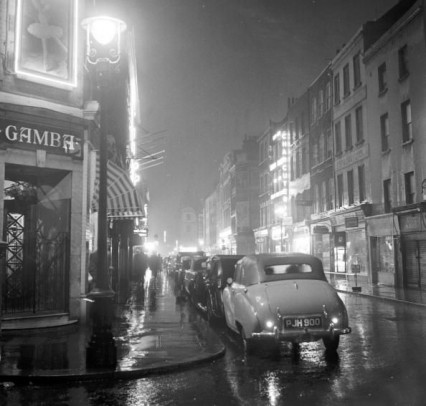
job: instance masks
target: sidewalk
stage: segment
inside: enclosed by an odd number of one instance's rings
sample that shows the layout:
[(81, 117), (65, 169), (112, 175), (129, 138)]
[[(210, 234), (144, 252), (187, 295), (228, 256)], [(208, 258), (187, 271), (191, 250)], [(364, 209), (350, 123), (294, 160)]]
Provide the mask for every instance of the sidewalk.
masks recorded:
[(379, 299), (397, 301), (403, 303), (407, 303), (422, 306), (426, 306), (426, 292), (419, 289), (397, 289), (397, 288), (380, 284), (375, 285), (369, 284), (363, 282), (353, 283), (354, 282), (343, 279), (334, 281), (329, 275), (327, 277), (332, 285), (340, 292), (349, 292), (357, 295), (374, 297)]
[(129, 299), (125, 305), (117, 305), (113, 325), (113, 333), (116, 341), (118, 362), (115, 370), (90, 370), (85, 367), (86, 347), (91, 335), (88, 328), (80, 325), (23, 331), (2, 331), (0, 338), (1, 353), (0, 368), (0, 381), (6, 382), (35, 383), (51, 383), (57, 381), (107, 379), (127, 379), (140, 377), (154, 373), (161, 373), (184, 369), (202, 362), (206, 362), (224, 355), (224, 347), (217, 335), (210, 329), (207, 322), (187, 303), (178, 303), (174, 295), (169, 280), (159, 278), (156, 288), (134, 289)]

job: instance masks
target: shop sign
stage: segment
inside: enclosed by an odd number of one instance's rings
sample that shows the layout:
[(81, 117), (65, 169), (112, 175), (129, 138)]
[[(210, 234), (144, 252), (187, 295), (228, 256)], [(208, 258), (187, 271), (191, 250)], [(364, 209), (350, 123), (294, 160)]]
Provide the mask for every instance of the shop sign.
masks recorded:
[(24, 123), (13, 122), (6, 120), (0, 120), (0, 140), (1, 144), (12, 144), (17, 147), (36, 150), (41, 149), (54, 153), (64, 155), (69, 155), (75, 157), (82, 158), (82, 139), (80, 135), (75, 134), (56, 128), (29, 125)]
[(358, 217), (356, 216), (352, 217), (346, 217), (345, 220), (345, 224), (346, 228), (353, 228), (358, 227)]

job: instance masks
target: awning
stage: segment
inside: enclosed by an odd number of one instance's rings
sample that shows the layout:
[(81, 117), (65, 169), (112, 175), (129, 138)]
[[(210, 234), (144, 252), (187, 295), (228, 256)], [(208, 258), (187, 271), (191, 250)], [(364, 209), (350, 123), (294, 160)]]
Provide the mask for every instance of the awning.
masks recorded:
[[(141, 199), (130, 179), (129, 175), (126, 170), (120, 167), (116, 164), (108, 160), (107, 171), (107, 214), (108, 218), (122, 220), (145, 217)], [(96, 169), (96, 177), (94, 191), (92, 199), (92, 211), (97, 212), (98, 210), (99, 192), (99, 162), (97, 162)]]

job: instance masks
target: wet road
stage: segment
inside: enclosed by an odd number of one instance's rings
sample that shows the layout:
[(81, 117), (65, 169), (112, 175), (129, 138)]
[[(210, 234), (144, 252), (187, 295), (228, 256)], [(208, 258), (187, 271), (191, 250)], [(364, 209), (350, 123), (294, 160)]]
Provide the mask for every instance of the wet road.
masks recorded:
[[(272, 358), (266, 353), (245, 358), (240, 338), (231, 334), (223, 327), (214, 327), (226, 346), (227, 351), (225, 357), (209, 364), (182, 372), (148, 377), (132, 381), (96, 382), (55, 386), (12, 387), (0, 389), (0, 405), (7, 405), (227, 405), (401, 405), (405, 406), (426, 404), (426, 308), (345, 294), (341, 294), (349, 312), (352, 334), (342, 337), (337, 357), (327, 359), (321, 342), (300, 345), (300, 351), (295, 352), (283, 344), (279, 358)], [(202, 317), (195, 312), (192, 317)]]

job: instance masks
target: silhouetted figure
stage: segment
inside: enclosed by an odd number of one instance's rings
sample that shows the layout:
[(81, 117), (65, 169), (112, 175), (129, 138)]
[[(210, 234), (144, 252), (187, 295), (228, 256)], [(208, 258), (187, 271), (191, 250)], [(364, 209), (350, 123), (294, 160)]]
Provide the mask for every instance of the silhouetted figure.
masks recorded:
[(148, 259), (146, 254), (142, 251), (138, 251), (134, 256), (133, 263), (134, 274), (136, 279), (138, 283), (143, 285), (144, 283), (145, 276), (146, 270), (148, 266)]

